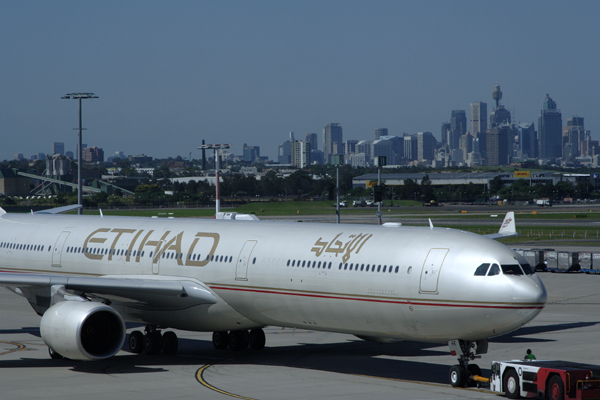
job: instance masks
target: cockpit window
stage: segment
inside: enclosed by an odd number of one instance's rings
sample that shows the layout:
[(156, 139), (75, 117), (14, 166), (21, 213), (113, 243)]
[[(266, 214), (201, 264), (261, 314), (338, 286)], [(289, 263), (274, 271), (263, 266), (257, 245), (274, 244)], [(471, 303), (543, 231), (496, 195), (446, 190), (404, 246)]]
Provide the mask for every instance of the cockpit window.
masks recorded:
[(490, 264), (488, 263), (483, 263), (477, 268), (474, 275), (477, 276), (485, 276), (489, 268)]
[(488, 277), (489, 276), (499, 275), (500, 271), (500, 266), (499, 268), (498, 264), (492, 264), (492, 265), (488, 273)]
[(520, 264), (522, 268), (526, 275), (533, 275), (535, 272), (528, 263), (522, 263)]
[(523, 275), (523, 271), (519, 265), (517, 264), (504, 264), (501, 266), (502, 270), (505, 275)]

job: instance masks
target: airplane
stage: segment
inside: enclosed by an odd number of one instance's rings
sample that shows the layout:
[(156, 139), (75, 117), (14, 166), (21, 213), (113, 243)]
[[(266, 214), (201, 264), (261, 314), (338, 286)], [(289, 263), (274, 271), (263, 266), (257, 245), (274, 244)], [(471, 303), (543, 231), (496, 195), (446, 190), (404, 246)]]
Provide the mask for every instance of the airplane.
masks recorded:
[[(246, 220), (242, 216), (208, 220), (77, 215), (58, 215), (80, 206), (75, 205), (25, 214), (7, 213), (0, 207), (0, 284), (25, 298), (41, 318), (40, 331), (51, 357), (78, 360), (99, 360), (114, 356), (127, 340), (131, 353), (177, 353), (177, 334), (163, 329), (213, 332), (213, 345), (219, 349), (262, 349), (265, 345), (264, 326), (275, 326), (343, 333), (374, 341), (406, 340), (446, 344), (458, 360), (449, 373), (452, 386), (471, 385), (480, 368), (470, 362), (487, 352), (488, 339), (518, 329), (539, 314), (547, 301), (546, 289), (524, 257), (492, 239), (516, 235), (514, 213), (508, 212), (498, 233), (486, 236), (448, 228), (403, 226), (399, 222), (380, 225), (298, 223)], [(145, 325), (145, 332), (136, 329), (127, 336), (125, 321)]]

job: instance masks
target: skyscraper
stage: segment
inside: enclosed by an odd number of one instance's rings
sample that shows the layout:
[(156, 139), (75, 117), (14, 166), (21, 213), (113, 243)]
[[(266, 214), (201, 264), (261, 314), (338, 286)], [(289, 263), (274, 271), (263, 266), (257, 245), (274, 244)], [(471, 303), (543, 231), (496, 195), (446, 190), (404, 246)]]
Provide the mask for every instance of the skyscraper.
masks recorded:
[(487, 103), (481, 102), (470, 103), (470, 131), (473, 136), (477, 136), (477, 133), (485, 133), (487, 130)]
[(433, 160), (435, 151), (436, 140), (431, 132), (419, 132), (417, 135), (417, 151), (418, 161), (429, 160)]
[(537, 158), (537, 141), (535, 127), (533, 122), (530, 123), (525, 123), (517, 125), (517, 130), (520, 149), (520, 154), (517, 156), (522, 160), (529, 158)]
[(375, 133), (374, 140), (378, 140), (383, 136), (388, 136), (388, 129), (386, 128), (377, 128), (376, 130), (375, 128)]
[(303, 168), (309, 165), (311, 161), (310, 160), (311, 149), (310, 148), (310, 143), (303, 141), (299, 141), (295, 140), (292, 144), (292, 165), (297, 168)]
[(64, 154), (64, 143), (62, 142), (54, 142), (52, 145), (52, 154)]
[(465, 110), (453, 110), (451, 115), (450, 128), (451, 128), (450, 137), (448, 141), (448, 144), (451, 150), (459, 147), (459, 143), (460, 137), (466, 133), (467, 127), (466, 113)]
[(539, 116), (538, 123), (539, 134), (538, 141), (539, 150), (538, 151), (538, 157), (543, 159), (550, 158), (557, 158), (562, 156), (562, 114), (556, 107), (556, 101), (555, 103), (547, 93), (543, 104), (543, 108)]
[(323, 130), (323, 151), (325, 162), (329, 164), (331, 155), (338, 154), (344, 154), (342, 153), (338, 153), (339, 148), (338, 143), (341, 147), (343, 152), (343, 137), (342, 128), (339, 123), (328, 123)]
[(509, 164), (508, 138), (512, 128), (505, 125), (497, 128), (488, 129), (486, 141), (487, 149), (486, 153), (487, 155), (487, 166), (493, 166), (505, 165)]
[(315, 133), (307, 133), (305, 139), (306, 142), (310, 143), (311, 149), (311, 151), (318, 150), (318, 143), (317, 134)]

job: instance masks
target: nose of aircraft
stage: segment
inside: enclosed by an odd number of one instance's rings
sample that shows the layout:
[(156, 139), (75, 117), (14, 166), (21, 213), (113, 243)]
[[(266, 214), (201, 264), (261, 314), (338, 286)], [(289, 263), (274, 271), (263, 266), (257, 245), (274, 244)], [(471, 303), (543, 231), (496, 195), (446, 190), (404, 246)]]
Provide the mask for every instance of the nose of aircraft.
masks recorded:
[(521, 277), (525, 279), (514, 279), (513, 284), (513, 301), (516, 303), (521, 304), (525, 309), (536, 310), (531, 317), (532, 318), (539, 313), (547, 301), (547, 291), (541, 279), (536, 275), (534, 275)]

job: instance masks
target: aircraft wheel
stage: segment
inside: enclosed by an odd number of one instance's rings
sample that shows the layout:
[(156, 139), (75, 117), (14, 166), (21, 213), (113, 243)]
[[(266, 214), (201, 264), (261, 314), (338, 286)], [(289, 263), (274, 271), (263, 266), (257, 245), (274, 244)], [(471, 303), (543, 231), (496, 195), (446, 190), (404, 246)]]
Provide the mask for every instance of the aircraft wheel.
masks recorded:
[(477, 385), (477, 382), (471, 379), (470, 378), (475, 375), (480, 376), (481, 376), (481, 370), (479, 366), (475, 364), (470, 364), (467, 366), (468, 384), (468, 385), (473, 387)]
[(511, 399), (516, 399), (520, 397), (520, 393), (519, 378), (515, 370), (511, 369), (505, 373), (504, 378), (504, 390), (507, 397)]
[(265, 346), (266, 341), (265, 334), (263, 330), (264, 329), (252, 329), (249, 334), (249, 344), (252, 349), (257, 350), (262, 350)]
[(560, 376), (555, 375), (550, 378), (548, 383), (547, 392), (547, 398), (551, 400), (564, 400), (564, 384)]
[(151, 332), (153, 333), (147, 333), (144, 338), (144, 350), (146, 354), (152, 355), (157, 354), (160, 350), (160, 334), (156, 332)]
[(49, 354), (52, 360), (53, 359), (57, 360), (59, 359), (63, 359), (64, 357), (55, 351), (51, 348), (48, 348)]
[(236, 351), (240, 351), (244, 349), (248, 346), (248, 331), (244, 330), (239, 330), (235, 331), (231, 331), (229, 335), (229, 349)]
[(227, 348), (229, 344), (229, 335), (227, 331), (223, 331), (219, 332), (214, 332), (212, 338), (213, 346), (217, 349), (222, 350)]
[(178, 339), (176, 334), (172, 331), (168, 331), (163, 334), (161, 340), (161, 347), (164, 353), (164, 354), (171, 355), (176, 353), (178, 349)]
[(459, 365), (455, 365), (451, 367), (449, 375), (451, 385), (454, 387), (464, 387), (466, 383), (466, 372), (464, 368)]
[(134, 353), (139, 354), (143, 352), (144, 350), (144, 336), (142, 332), (138, 331), (132, 331), (129, 337), (128, 344), (131, 352)]

